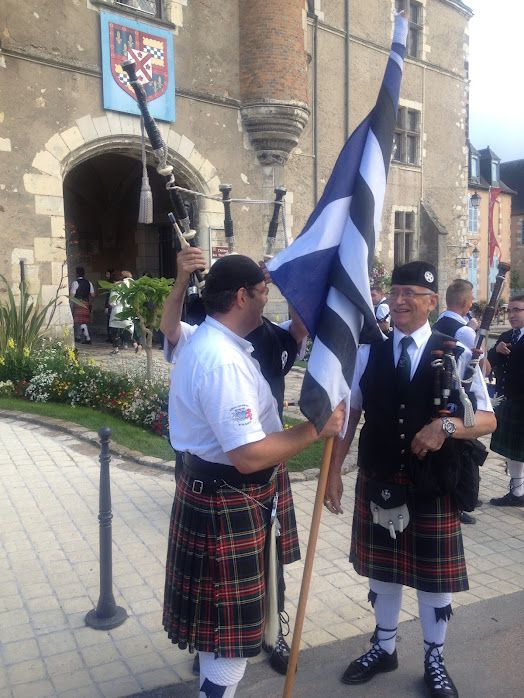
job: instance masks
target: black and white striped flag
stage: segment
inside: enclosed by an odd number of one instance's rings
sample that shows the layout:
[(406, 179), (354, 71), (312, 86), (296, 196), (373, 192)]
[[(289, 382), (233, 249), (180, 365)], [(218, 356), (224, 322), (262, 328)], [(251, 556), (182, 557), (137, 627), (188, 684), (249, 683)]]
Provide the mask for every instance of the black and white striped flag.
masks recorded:
[(301, 393), (300, 407), (304, 415), (321, 430), (335, 407), (344, 399), (349, 409), (350, 390), (358, 344), (367, 343), (380, 336), (370, 295), (369, 272), (373, 259), (376, 238), (379, 234), (386, 183), (393, 141), (408, 27), (406, 19), (397, 14), (391, 49), (384, 77), (375, 107), (350, 136), (340, 154), (321, 198), (302, 232), (291, 245), (267, 264), (272, 279), (302, 319), (314, 341)]

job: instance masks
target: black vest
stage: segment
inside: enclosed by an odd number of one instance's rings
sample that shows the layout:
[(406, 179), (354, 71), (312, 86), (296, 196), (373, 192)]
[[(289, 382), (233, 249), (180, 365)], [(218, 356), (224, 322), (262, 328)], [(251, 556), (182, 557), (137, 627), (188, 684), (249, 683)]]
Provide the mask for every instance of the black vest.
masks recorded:
[(264, 317), (262, 324), (244, 338), (253, 344), (253, 357), (259, 362), (261, 373), (269, 384), (272, 393), (277, 401), (279, 414), (282, 421), (285, 384), (285, 376), (294, 364), (298, 351), (297, 343), (290, 333)]
[(450, 317), (445, 316), (441, 318), (433, 325), (432, 330), (436, 331), (454, 338), (458, 330), (466, 325), (455, 319)]
[[(433, 396), (434, 370), (431, 366), (431, 350), (441, 348), (443, 337), (437, 334), (431, 336), (426, 345), (415, 373), (411, 381), (404, 401), (400, 402), (396, 388), (396, 371), (393, 354), (393, 338), (371, 344), (368, 363), (360, 382), (362, 392), (365, 421), (361, 431), (359, 446), (359, 466), (378, 480), (401, 470), (408, 472), (419, 463), (410, 450), (411, 441), (417, 432), (433, 419)], [(456, 464), (457, 441), (447, 439), (438, 452), (431, 454), (431, 468), (448, 468)], [(462, 416), (462, 409), (457, 390), (453, 390), (450, 397), (450, 405), (454, 416)]]
[(91, 287), (90, 283), (87, 279), (83, 278), (77, 278), (78, 287), (75, 293), (75, 298), (86, 301), (89, 300)]

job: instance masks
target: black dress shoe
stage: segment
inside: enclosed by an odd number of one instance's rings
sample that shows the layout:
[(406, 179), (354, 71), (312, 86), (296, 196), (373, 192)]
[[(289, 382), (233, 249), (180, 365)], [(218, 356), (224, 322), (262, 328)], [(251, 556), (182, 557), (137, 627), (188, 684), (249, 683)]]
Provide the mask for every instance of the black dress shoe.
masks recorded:
[(431, 656), (429, 661), (425, 660), (425, 665), (424, 680), (429, 689), (430, 696), (433, 698), (458, 698), (458, 692), (454, 684), (445, 667), (443, 658), (441, 656), (437, 658)]
[(377, 644), (374, 644), (371, 650), (354, 661), (349, 665), (341, 678), (342, 683), (355, 685), (367, 682), (377, 674), (392, 671), (398, 669), (398, 659), (396, 650), (390, 655)]
[(476, 522), (476, 518), (463, 511), (459, 511), (458, 515), (460, 520), (462, 524), (475, 524)]
[(490, 504), (496, 506), (524, 507), (524, 495), (519, 496), (515, 495), (510, 491), (505, 495), (503, 497), (490, 499)]

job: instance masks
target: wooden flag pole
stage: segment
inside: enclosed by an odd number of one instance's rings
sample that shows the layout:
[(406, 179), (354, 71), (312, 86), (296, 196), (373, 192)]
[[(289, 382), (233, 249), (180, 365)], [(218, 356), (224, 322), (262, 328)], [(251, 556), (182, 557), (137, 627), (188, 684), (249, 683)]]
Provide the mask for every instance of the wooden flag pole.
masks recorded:
[(331, 457), (334, 437), (329, 437), (325, 442), (311, 524), (306, 555), (296, 618), (293, 631), (293, 636), (286, 677), (282, 698), (291, 698), (295, 680), (298, 657), (307, 601), (311, 579), (318, 535)]

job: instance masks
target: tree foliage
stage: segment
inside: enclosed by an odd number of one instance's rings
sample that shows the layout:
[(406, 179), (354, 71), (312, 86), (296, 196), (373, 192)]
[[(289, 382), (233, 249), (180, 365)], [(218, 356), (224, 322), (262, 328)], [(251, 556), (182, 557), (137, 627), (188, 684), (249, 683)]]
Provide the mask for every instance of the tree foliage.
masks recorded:
[(123, 311), (118, 315), (118, 319), (138, 319), (141, 333), (141, 342), (146, 352), (147, 366), (147, 377), (151, 379), (153, 366), (152, 343), (154, 331), (159, 329), (163, 306), (173, 283), (173, 279), (155, 278), (145, 276), (132, 280), (130, 284), (122, 283), (112, 283), (105, 281), (98, 282), (102, 288), (109, 290), (115, 295), (124, 307)]

